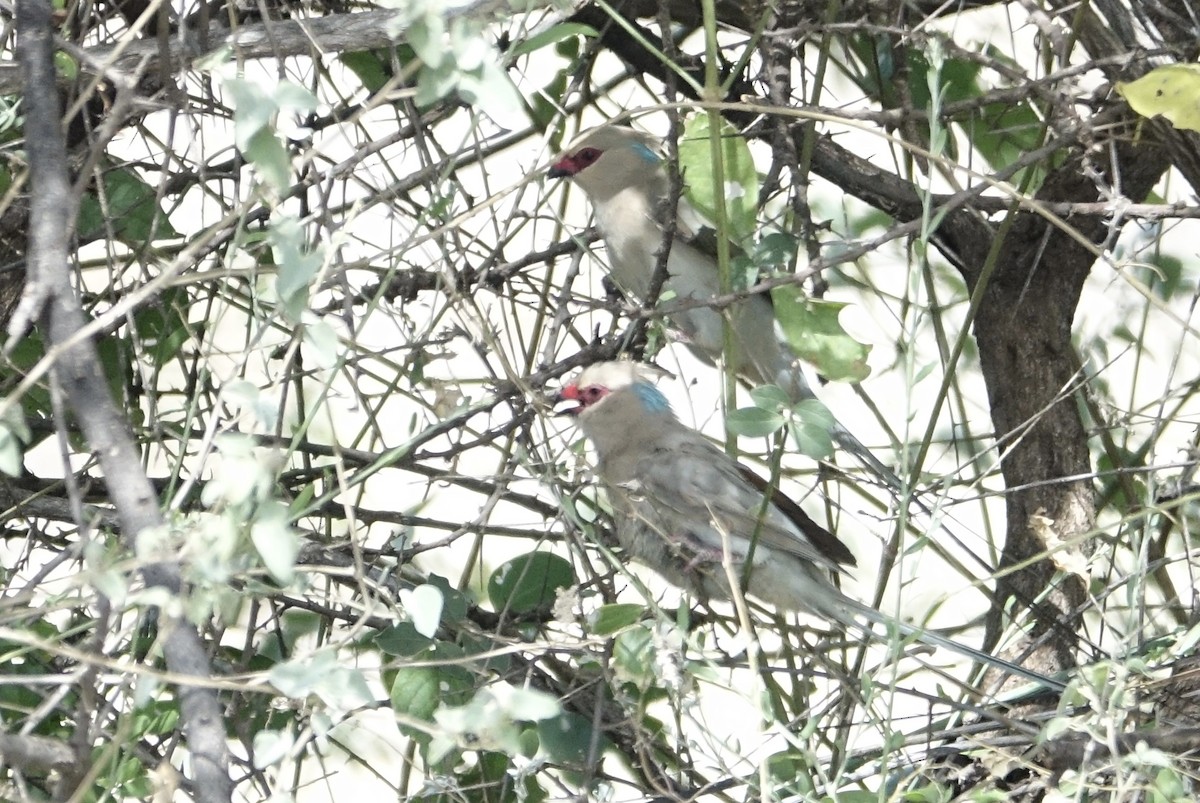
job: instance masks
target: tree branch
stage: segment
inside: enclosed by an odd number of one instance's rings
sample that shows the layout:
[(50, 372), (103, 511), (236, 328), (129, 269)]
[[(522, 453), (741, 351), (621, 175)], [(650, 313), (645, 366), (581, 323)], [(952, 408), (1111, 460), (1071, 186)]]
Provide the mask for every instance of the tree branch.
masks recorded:
[[(50, 0), (20, 0), (17, 5), (17, 54), (25, 84), (25, 136), (30, 168), (30, 215), (27, 284), (22, 304), (35, 313), (39, 308), (48, 348), (58, 354), (52, 373), (89, 444), (97, 454), (122, 525), (127, 547), (132, 551), (141, 532), (163, 524), (157, 498), (141, 464), (140, 455), (112, 399), (93, 342), (76, 336), (86, 320), (72, 285), (67, 246), (74, 222), (70, 210), (74, 209), (57, 93), (47, 90), (55, 84)], [(232, 791), (225, 732), (220, 706), (213, 690), (187, 684), (178, 689), (193, 764), (198, 800), (208, 803), (229, 802)], [(212, 676), (203, 644), (195, 628), (184, 620), (165, 621), (164, 654), (171, 671), (202, 679)], [(144, 567), (143, 576), (148, 585), (164, 587), (177, 595), (182, 588), (177, 566), (161, 563)]]

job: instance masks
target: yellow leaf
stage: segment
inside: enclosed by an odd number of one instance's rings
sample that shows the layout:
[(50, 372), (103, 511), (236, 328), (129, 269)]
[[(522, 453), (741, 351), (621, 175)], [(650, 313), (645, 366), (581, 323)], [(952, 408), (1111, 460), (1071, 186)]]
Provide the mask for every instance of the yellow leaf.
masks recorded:
[(1148, 118), (1161, 115), (1179, 129), (1200, 131), (1200, 64), (1174, 64), (1156, 68), (1134, 82), (1117, 82), (1117, 90), (1137, 113)]

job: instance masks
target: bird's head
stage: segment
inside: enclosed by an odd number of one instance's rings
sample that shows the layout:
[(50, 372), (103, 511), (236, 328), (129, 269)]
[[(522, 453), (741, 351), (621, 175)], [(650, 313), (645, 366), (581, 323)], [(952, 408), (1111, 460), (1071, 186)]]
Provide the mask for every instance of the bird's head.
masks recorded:
[(652, 383), (652, 368), (629, 361), (612, 361), (596, 363), (584, 369), (573, 379), (563, 386), (555, 398), (555, 407), (558, 414), (576, 417), (583, 422), (595, 417), (604, 409), (614, 410), (627, 404), (636, 404), (635, 411), (644, 415), (663, 414), (671, 415), (669, 403), (666, 398)]
[(657, 152), (658, 142), (656, 138), (630, 128), (618, 126), (602, 126), (585, 133), (575, 140), (553, 164), (547, 174), (551, 178), (571, 178), (595, 200), (603, 200), (624, 187), (642, 185), (658, 176), (662, 161)]

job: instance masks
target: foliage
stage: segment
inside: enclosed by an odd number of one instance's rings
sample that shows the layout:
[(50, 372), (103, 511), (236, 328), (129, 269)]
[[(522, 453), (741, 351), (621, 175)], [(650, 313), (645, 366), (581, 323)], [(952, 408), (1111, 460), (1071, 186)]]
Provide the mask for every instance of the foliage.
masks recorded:
[[(210, 654), (240, 800), (337, 800), (351, 794), (444, 801), (807, 799), (817, 800), (1192, 799), (1196, 766), (1176, 736), (1195, 724), (1185, 671), (1200, 632), (1193, 626), (1197, 361), (1191, 240), (1196, 224), (1185, 135), (1127, 115), (1103, 75), (1139, 113), (1190, 127), (1181, 106), (1143, 102), (1190, 92), (1192, 32), (1170, 40), (1136, 13), (1120, 20), (986, 4), (880, 21), (860, 12), (746, 18), (754, 4), (677, 17), (668, 47), (655, 19), (622, 16), (607, 5), (510, 7), (405, 0), (374, 39), (284, 23), (345, 23), (378, 8), (219, 4), (205, 14), (232, 20), (242, 33), (184, 69), (146, 49), (136, 87), (90, 81), (97, 59), (74, 61), (65, 132), (80, 201), (69, 243), (80, 296), (112, 396), (137, 442), (166, 524), (126, 534), (97, 461), (46, 373), (62, 352), (42, 326), (8, 342), (0, 372), (0, 468), (6, 507), (0, 618), (0, 798), (103, 800), (192, 794), (183, 688), (162, 657), (173, 617), (197, 627)], [(993, 681), (886, 634), (870, 645), (751, 599), (747, 609), (689, 599), (614, 549), (608, 503), (592, 484), (588, 449), (546, 398), (577, 364), (639, 348), (637, 321), (663, 317), (609, 291), (578, 190), (542, 179), (556, 149), (581, 130), (621, 113), (659, 135), (675, 129), (686, 201), (739, 247), (726, 256), (730, 293), (769, 292), (786, 342), (828, 383), (796, 405), (776, 386), (730, 391), (678, 341), (653, 339), (645, 355), (677, 374), (660, 384), (681, 416), (727, 444), (847, 542), (858, 558), (847, 593), (966, 641), (1008, 650), (1069, 582), (1087, 592), (1069, 627), (1041, 639), (1057, 655), (1084, 656), (1062, 703), (997, 714)], [(0, 101), (0, 246), (12, 296), (19, 293), (30, 192), (18, 91)], [(1043, 320), (990, 303), (1015, 285), (1015, 298), (1062, 307), (1075, 338), (1003, 373), (980, 333), (995, 319), (1038, 344)], [(60, 34), (77, 48), (158, 43), (124, 3), (72, 11)], [(1082, 424), (1084, 439), (996, 413), (1039, 382)], [(903, 478), (899, 488), (852, 465), (834, 448), (840, 420)], [(1143, 181), (1109, 174), (1127, 147), (1179, 159)], [(1031, 487), (1063, 499), (1067, 482), (1082, 482), (1085, 513), (1017, 504)], [(1086, 252), (1085, 281), (1049, 300), (1032, 279), (1072, 275), (1071, 247)], [(145, 582), (145, 569), (177, 564), (186, 586), (178, 596)], [(1047, 596), (994, 600), (986, 590), (1025, 575)], [(1021, 475), (1011, 454), (1034, 447), (1056, 476)], [(65, 750), (71, 761), (20, 761), (16, 743)], [(1035, 555), (1012, 553), (1014, 527), (1040, 538)], [(275, 43), (273, 55), (236, 55), (260, 34)], [(1037, 269), (1024, 278), (1003, 268), (1017, 252)], [(1137, 44), (1095, 36), (1136, 27)], [(1149, 41), (1170, 67), (1149, 73)], [(1075, 447), (1088, 470), (1067, 470)]]

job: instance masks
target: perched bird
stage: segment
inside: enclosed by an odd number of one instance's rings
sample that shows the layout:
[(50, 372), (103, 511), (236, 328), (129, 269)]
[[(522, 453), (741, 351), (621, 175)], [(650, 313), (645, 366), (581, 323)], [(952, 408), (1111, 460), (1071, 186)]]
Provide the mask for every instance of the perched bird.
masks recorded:
[[(608, 251), (612, 279), (621, 290), (641, 300), (647, 296), (664, 238), (661, 221), (668, 211), (668, 179), (655, 138), (626, 127), (606, 126), (592, 130), (576, 141), (549, 171), (550, 178), (569, 177), (588, 195)], [(737, 363), (745, 377), (756, 384), (775, 383), (787, 376), (791, 360), (775, 335), (771, 303), (765, 294), (756, 294), (728, 307)], [(706, 301), (721, 295), (716, 258), (690, 243), (688, 226), (677, 226), (677, 235), (670, 244), (664, 290), (673, 292), (677, 299)], [(697, 356), (711, 363), (723, 353), (724, 341), (721, 311), (709, 307), (698, 306), (675, 313), (673, 323), (686, 335), (688, 345)]]
[[(669, 209), (669, 180), (659, 149), (660, 144), (654, 137), (623, 126), (600, 126), (580, 136), (552, 166), (547, 175), (552, 178), (569, 177), (584, 191), (593, 206), (596, 222), (606, 244), (612, 279), (622, 291), (645, 301), (664, 242), (663, 219), (676, 210)], [(758, 292), (727, 307), (733, 350), (732, 358), (742, 378), (752, 384), (777, 384), (796, 401), (815, 397), (797, 361), (776, 335), (774, 311), (769, 295)], [(681, 221), (669, 246), (665, 291), (671, 291), (678, 300), (708, 301), (721, 295), (717, 258), (690, 240), (691, 229)], [(700, 358), (713, 364), (725, 348), (722, 312), (714, 307), (696, 306), (672, 314), (672, 322), (685, 336), (688, 347)], [(830, 434), (840, 445), (898, 490), (900, 480), (838, 422)]]
[(704, 600), (731, 598), (730, 572), (724, 568), (727, 557), (747, 593), (783, 609), (807, 611), (872, 634), (871, 623), (882, 624), (931, 645), (946, 648), (1059, 691), (1064, 684), (952, 640), (906, 625), (840, 592), (829, 577), (855, 561), (848, 548), (779, 492), (765, 500), (766, 484), (693, 429), (678, 421), (662, 393), (651, 383), (641, 367), (631, 362), (606, 362), (589, 365), (556, 396), (560, 413), (572, 415), (593, 445), (598, 459), (597, 471), (613, 510), (618, 540), (628, 554)]

